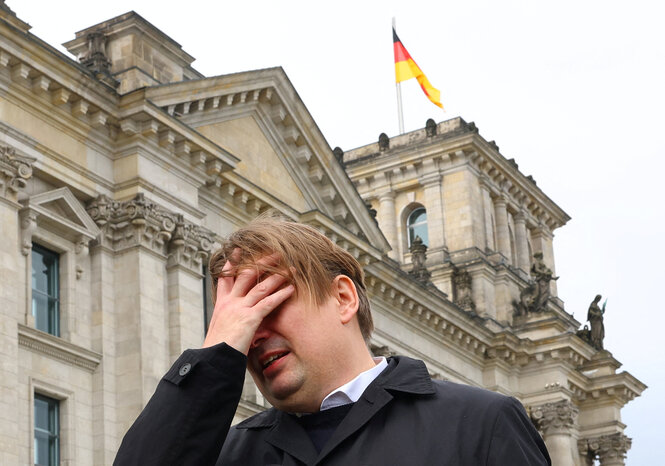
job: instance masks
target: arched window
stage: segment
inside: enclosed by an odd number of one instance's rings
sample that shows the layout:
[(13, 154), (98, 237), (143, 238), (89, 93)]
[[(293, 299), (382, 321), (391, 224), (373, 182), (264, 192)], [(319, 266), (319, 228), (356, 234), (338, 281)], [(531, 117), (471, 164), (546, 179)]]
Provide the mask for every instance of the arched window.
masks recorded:
[(408, 233), (408, 246), (409, 248), (417, 235), (423, 242), (423, 244), (428, 245), (427, 215), (425, 207), (418, 207), (409, 214), (406, 224)]

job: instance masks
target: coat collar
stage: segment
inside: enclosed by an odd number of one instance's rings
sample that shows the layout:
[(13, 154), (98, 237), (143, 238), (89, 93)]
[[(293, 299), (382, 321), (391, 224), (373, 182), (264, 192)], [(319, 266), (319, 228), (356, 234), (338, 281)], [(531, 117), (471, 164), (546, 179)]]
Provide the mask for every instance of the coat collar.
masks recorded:
[[(422, 361), (402, 356), (388, 357), (388, 367), (370, 384), (361, 397), (373, 402), (379, 392), (386, 391), (417, 395), (430, 395), (435, 393), (433, 384), (426, 367)], [(280, 422), (283, 413), (273, 408), (253, 416), (235, 426), (240, 429), (254, 429), (271, 427)]]
[(321, 460), (338, 445), (368, 422), (381, 408), (387, 404), (399, 393), (421, 396), (431, 395), (435, 393), (434, 387), (424, 362), (404, 357), (393, 357), (388, 359), (388, 366), (368, 387), (339, 426), (318, 456), (304, 429), (290, 415), (273, 408), (250, 418), (237, 425), (237, 429), (271, 429), (264, 440), (309, 465)]

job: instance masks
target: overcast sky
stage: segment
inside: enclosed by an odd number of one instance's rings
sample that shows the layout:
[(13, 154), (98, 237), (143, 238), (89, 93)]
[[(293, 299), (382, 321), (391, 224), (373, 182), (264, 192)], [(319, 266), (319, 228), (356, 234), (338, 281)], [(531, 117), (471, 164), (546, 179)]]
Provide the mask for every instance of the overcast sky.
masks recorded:
[(560, 298), (580, 322), (596, 293), (608, 297), (605, 344), (626, 369), (650, 387), (621, 412), (634, 445), (628, 456), (628, 465), (645, 465), (661, 459), (662, 440), (665, 436), (665, 353), (661, 347), (665, 320), (662, 300), (665, 224), (663, 200), (665, 77), (664, 3), (656, 1), (437, 1), (195, 1), (114, 1), (110, 2), (6, 0), (19, 17), (33, 26), (32, 32), (55, 47), (73, 38), (77, 31), (133, 9), (182, 45), (185, 51), (197, 58), (193, 66), (207, 76), (282, 65), (331, 146), (346, 150), (375, 141), (382, 131), (391, 136), (398, 134), (390, 18), (396, 17), (398, 34), (409, 52), (441, 94), (445, 112), (427, 101), (414, 79), (402, 85), (406, 131), (423, 127), (427, 117), (440, 121), (458, 116), (476, 123), (486, 140), (496, 140), (504, 157), (515, 158), (523, 174), (533, 175), (542, 190), (573, 218), (568, 224), (555, 232), (555, 254)]

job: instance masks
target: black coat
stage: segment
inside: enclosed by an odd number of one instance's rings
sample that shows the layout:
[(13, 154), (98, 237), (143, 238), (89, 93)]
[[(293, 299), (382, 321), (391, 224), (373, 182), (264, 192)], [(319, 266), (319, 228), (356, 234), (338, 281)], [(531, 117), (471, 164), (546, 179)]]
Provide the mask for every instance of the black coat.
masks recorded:
[(223, 344), (211, 348), (185, 351), (160, 383), (153, 397), (124, 438), (115, 461), (116, 465), (303, 465), (449, 465), (453, 466), (478, 465), (514, 466), (551, 464), (545, 445), (518, 400), (481, 389), (431, 379), (423, 362), (403, 357), (390, 358), (388, 368), (373, 381), (353, 407), (318, 455), (308, 436), (291, 415), (272, 409), (252, 417), (228, 431), (242, 391), (246, 360), (244, 355)]

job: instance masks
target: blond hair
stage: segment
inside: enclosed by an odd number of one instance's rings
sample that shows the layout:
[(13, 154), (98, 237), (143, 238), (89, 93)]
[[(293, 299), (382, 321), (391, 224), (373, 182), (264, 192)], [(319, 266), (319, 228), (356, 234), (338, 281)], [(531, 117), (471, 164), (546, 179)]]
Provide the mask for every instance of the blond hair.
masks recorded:
[(353, 281), (359, 298), (358, 321), (363, 338), (368, 342), (373, 330), (373, 323), (364, 280), (364, 273), (359, 263), (350, 253), (336, 245), (325, 236), (310, 226), (294, 222), (278, 217), (260, 217), (233, 233), (223, 241), (220, 249), (213, 254), (209, 262), (209, 268), (212, 279), (212, 291), (213, 301), (216, 295), (217, 280), (222, 274), (222, 269), (228, 260), (233, 266), (232, 270), (223, 274), (235, 276), (244, 269), (257, 267), (257, 261), (268, 254), (274, 254), (277, 258), (277, 264), (270, 266), (261, 265), (260, 275), (277, 273), (287, 278), (288, 282), (294, 285), (297, 293), (302, 293), (317, 305), (321, 305), (332, 293), (331, 287), (333, 279), (339, 275), (345, 275)]

